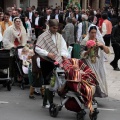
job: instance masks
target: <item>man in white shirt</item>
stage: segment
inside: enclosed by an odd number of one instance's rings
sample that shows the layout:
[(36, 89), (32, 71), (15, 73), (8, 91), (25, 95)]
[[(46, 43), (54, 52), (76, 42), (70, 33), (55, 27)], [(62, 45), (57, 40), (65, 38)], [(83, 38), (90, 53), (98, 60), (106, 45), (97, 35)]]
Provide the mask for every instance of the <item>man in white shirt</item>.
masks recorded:
[(55, 18), (59, 23), (59, 10), (57, 8), (55, 11)]
[(87, 33), (88, 29), (88, 28), (90, 24), (87, 20), (88, 20), (88, 16), (86, 15), (82, 15), (82, 23), (81, 21), (78, 25), (77, 38), (77, 42), (81, 42), (82, 40), (83, 39), (84, 39)]
[(43, 30), (45, 26), (44, 24), (44, 20), (42, 16), (39, 16), (39, 15), (38, 11), (35, 11), (35, 21), (34, 25), (36, 38), (38, 38), (39, 35), (43, 33)]
[(31, 23), (32, 27), (33, 27), (35, 19), (34, 12), (33, 14), (32, 9), (33, 8), (29, 7), (29, 12), (26, 13), (26, 15), (29, 19)]
[(1, 27), (1, 32), (3, 36), (5, 30), (10, 26), (12, 25), (12, 23), (9, 19), (10, 17), (9, 13), (5, 12), (7, 13), (4, 13), (4, 21), (3, 21), (0, 23)]
[(60, 34), (57, 32), (59, 23), (57, 20), (53, 19), (49, 20), (49, 30), (46, 31), (38, 37), (38, 38), (35, 49), (36, 53), (42, 58), (41, 61), (41, 67), (44, 80), (44, 84), (46, 85), (45, 95), (44, 96), (43, 105), (44, 107), (48, 107), (47, 104), (47, 99), (51, 105), (53, 102), (53, 92), (49, 90), (49, 86), (51, 77), (51, 74), (54, 68), (54, 66), (52, 62), (50, 61), (56, 61), (60, 63), (63, 61), (62, 57), (67, 57), (69, 56), (66, 43), (64, 39), (61, 34)]

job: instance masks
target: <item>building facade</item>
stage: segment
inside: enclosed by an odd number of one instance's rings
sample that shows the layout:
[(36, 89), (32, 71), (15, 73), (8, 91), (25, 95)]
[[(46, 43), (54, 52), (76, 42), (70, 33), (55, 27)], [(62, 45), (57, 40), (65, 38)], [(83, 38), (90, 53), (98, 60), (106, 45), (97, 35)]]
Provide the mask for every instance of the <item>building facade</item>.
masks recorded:
[[(57, 6), (59, 6), (63, 9), (65, 9), (65, 6), (68, 4), (69, 0), (10, 0), (10, 2), (7, 1), (9, 0), (0, 0), (0, 7), (4, 8), (4, 10), (8, 7), (12, 7), (14, 4), (18, 7), (16, 8), (22, 7), (24, 9), (29, 6), (35, 5), (36, 7), (39, 6), (43, 8), (44, 7), (52, 6), (54, 8)], [(118, 0), (73, 0), (73, 2), (79, 2), (81, 6), (81, 8), (85, 9), (89, 8), (87, 7), (90, 6), (94, 9), (103, 8), (105, 5), (106, 1), (110, 1), (112, 5), (112, 2), (115, 7), (116, 5), (116, 1)]]

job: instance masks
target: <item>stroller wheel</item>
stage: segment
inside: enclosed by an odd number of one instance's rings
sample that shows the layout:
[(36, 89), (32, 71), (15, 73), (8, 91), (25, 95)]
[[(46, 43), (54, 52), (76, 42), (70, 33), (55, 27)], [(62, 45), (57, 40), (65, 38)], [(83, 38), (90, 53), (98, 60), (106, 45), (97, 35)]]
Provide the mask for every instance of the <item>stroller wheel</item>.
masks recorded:
[(93, 120), (97, 120), (97, 116), (99, 112), (97, 109), (98, 108), (95, 108), (93, 113), (90, 115), (90, 119)]
[(9, 82), (7, 85), (7, 90), (10, 91), (11, 91), (11, 86)]
[(86, 112), (83, 110), (78, 113), (77, 114), (77, 120), (84, 120), (84, 116), (86, 115)]
[(56, 117), (58, 115), (59, 109), (57, 105), (53, 103), (53, 104), (50, 105), (49, 112), (51, 117)]

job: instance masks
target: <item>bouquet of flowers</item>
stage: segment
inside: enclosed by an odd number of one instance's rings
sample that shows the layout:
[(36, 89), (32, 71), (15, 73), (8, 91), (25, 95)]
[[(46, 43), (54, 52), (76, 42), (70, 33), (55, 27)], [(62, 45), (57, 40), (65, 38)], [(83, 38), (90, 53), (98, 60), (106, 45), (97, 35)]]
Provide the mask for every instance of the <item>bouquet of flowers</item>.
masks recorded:
[(96, 57), (98, 57), (98, 46), (96, 45), (96, 41), (92, 40), (88, 40), (86, 44), (88, 50), (90, 50), (89, 55), (88, 55), (90, 58), (92, 63), (95, 63), (96, 61)]

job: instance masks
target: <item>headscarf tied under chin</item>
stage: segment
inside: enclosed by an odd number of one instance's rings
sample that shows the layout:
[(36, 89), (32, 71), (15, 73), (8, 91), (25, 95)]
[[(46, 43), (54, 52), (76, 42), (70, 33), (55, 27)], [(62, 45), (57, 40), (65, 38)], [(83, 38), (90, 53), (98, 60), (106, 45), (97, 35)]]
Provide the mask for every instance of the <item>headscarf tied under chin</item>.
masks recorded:
[(96, 37), (97, 41), (101, 42), (101, 43), (105, 44), (103, 38), (102, 34), (100, 33), (99, 29), (96, 25), (92, 24), (91, 24), (88, 29), (88, 31), (87, 35), (83, 40), (81, 43), (81, 45), (85, 45), (85, 44), (89, 39), (90, 38), (89, 35), (89, 31), (91, 27), (95, 26), (97, 29)]
[[(21, 39), (22, 35), (25, 35), (26, 33), (26, 31), (20, 18), (19, 17), (15, 17), (13, 20), (13, 26), (12, 24), (13, 28), (13, 33), (16, 38), (17, 38), (20, 43), (21, 43)], [(15, 20), (18, 19), (20, 20), (20, 32), (18, 36), (18, 34), (17, 29), (16, 31)]]

